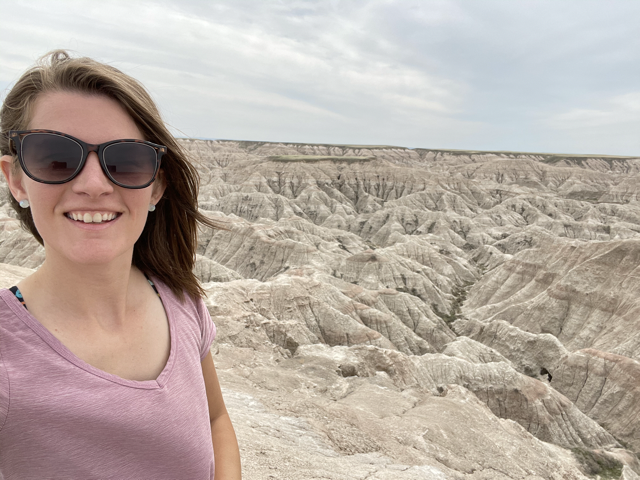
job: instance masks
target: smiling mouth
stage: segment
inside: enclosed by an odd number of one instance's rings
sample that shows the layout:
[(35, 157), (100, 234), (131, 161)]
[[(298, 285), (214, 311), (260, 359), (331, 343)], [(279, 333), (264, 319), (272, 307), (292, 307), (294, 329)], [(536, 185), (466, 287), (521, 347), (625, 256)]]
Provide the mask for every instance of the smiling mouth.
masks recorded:
[(112, 221), (120, 215), (119, 213), (110, 212), (104, 213), (81, 213), (69, 212), (65, 214), (67, 218), (72, 220), (81, 222), (86, 223), (104, 223)]

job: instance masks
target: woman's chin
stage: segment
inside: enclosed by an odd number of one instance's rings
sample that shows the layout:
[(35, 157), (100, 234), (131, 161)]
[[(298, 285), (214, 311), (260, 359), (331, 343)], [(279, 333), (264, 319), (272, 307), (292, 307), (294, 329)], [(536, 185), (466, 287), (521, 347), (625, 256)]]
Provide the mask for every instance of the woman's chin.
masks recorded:
[(53, 263), (74, 265), (90, 267), (106, 267), (124, 262), (130, 266), (133, 252), (133, 248), (127, 251), (117, 251), (112, 248), (112, 245), (100, 245), (99, 242), (90, 242), (90, 245), (84, 245), (80, 248), (66, 249), (52, 248), (45, 243), (45, 252), (46, 259)]

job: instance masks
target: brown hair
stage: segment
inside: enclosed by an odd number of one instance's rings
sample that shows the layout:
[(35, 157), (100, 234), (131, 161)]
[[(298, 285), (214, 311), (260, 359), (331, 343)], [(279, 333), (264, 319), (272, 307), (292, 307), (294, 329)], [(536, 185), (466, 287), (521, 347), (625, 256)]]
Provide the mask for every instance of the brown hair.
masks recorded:
[[(157, 203), (155, 212), (149, 215), (142, 233), (134, 247), (132, 263), (143, 272), (155, 276), (169, 286), (179, 298), (183, 298), (183, 291), (195, 298), (204, 296), (204, 292), (192, 271), (195, 261), (198, 223), (213, 228), (227, 229), (200, 213), (197, 204), (199, 181), (198, 173), (188, 160), (185, 153), (166, 127), (152, 98), (142, 85), (136, 80), (113, 67), (85, 57), (73, 58), (65, 50), (56, 50), (42, 57), (36, 65), (23, 74), (7, 95), (0, 111), (0, 153), (16, 156), (15, 148), (8, 139), (9, 130), (27, 130), (31, 117), (31, 110), (38, 95), (46, 92), (65, 91), (104, 95), (118, 102), (132, 118), (147, 140), (168, 147), (168, 152), (163, 156), (161, 168), (163, 172), (166, 188), (162, 199)], [(36, 228), (29, 208), (20, 208), (16, 199), (9, 193), (10, 202), (23, 226), (28, 231), (43, 245), (43, 240)], [(19, 168), (16, 159), (13, 167)]]

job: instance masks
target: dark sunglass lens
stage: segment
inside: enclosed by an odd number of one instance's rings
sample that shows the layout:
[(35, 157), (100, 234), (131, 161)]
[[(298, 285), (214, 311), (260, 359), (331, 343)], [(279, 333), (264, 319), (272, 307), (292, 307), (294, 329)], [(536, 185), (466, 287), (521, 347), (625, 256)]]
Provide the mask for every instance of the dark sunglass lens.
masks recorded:
[(22, 141), (22, 157), (28, 174), (39, 180), (49, 182), (62, 182), (68, 180), (77, 171), (82, 159), (82, 147), (71, 139), (53, 134), (43, 133), (32, 133), (25, 136)]
[(133, 142), (123, 142), (110, 145), (104, 149), (104, 160), (110, 175), (117, 182), (125, 186), (134, 187), (140, 187), (148, 184), (153, 179), (156, 172), (157, 162), (157, 154), (154, 148), (145, 144)]

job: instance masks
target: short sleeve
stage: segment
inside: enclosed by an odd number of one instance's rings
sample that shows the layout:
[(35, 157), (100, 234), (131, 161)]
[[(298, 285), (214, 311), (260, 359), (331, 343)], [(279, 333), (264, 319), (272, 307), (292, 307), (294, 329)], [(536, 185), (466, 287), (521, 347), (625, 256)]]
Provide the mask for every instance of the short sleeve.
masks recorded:
[(200, 357), (202, 361), (205, 358), (216, 336), (216, 327), (203, 300), (198, 298), (196, 301), (196, 307), (201, 335), (200, 352)]
[[(0, 349), (0, 432), (1, 431), (6, 421), (8, 415), (10, 394), (10, 385), (9, 381), (8, 372), (2, 355), (2, 351)], [(0, 343), (0, 348), (2, 348), (1, 341)]]

